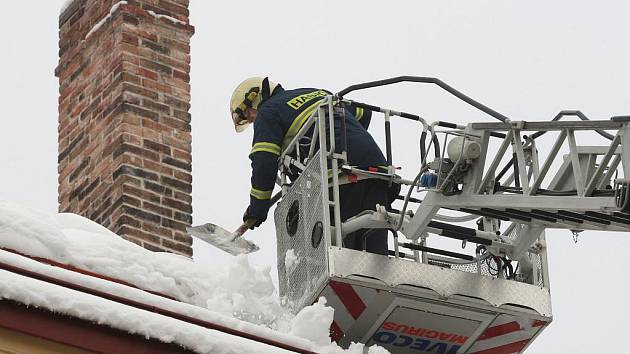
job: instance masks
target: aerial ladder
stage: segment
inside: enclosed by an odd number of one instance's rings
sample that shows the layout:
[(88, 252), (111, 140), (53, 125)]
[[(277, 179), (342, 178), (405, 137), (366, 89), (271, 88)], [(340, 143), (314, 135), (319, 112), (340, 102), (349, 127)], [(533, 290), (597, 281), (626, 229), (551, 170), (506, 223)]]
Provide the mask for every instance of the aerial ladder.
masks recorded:
[[(546, 229), (566, 229), (576, 237), (583, 230), (630, 231), (630, 196), (628, 192), (630, 169), (630, 116), (620, 116), (605, 120), (589, 120), (581, 111), (563, 111), (550, 121), (515, 121), (474, 100), (436, 78), (404, 76), (352, 86), (324, 99), (292, 141), (284, 146), (279, 162), (281, 197), (275, 212), (280, 293), (295, 313), (323, 296), (336, 311), (330, 337), (343, 346), (356, 342), (380, 345), (394, 353), (483, 354), (505, 354), (522, 353), (552, 320), (552, 315), (545, 234)], [(464, 125), (441, 121), (428, 122), (420, 115), (393, 110), (347, 99), (346, 95), (354, 91), (401, 82), (431, 83), (496, 119), (492, 122), (471, 123)], [(384, 118), (387, 172), (360, 170), (347, 164), (345, 146), (335, 141), (335, 129), (343, 128), (343, 122), (335, 122), (336, 112), (351, 106), (360, 107), (374, 112), (372, 126), (376, 125), (379, 112)], [(393, 211), (379, 205), (375, 211), (362, 213), (343, 222), (340, 218), (339, 184), (364, 178), (375, 178), (402, 185), (401, 193)], [(393, 162), (391, 126), (397, 119), (409, 119), (418, 123), (420, 169), (408, 177), (400, 176)], [(389, 257), (341, 247), (344, 235), (360, 229), (387, 228), (391, 234)], [(456, 240), (441, 247), (430, 247), (428, 242), (442, 238)], [(538, 146), (544, 135), (550, 146)], [(582, 145), (584, 141), (604, 142), (597, 145)], [(291, 181), (297, 170), (300, 177)]]

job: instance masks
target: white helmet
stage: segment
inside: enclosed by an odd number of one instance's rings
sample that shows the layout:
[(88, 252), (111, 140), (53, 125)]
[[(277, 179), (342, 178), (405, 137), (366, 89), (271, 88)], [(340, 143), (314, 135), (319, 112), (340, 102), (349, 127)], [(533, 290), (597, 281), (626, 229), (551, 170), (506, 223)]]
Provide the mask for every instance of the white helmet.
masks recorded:
[(230, 114), (237, 132), (241, 132), (245, 130), (250, 123), (247, 120), (245, 116), (246, 110), (249, 108), (257, 109), (261, 102), (267, 99), (278, 85), (277, 83), (269, 81), (268, 78), (252, 77), (243, 81), (235, 88), (230, 101)]

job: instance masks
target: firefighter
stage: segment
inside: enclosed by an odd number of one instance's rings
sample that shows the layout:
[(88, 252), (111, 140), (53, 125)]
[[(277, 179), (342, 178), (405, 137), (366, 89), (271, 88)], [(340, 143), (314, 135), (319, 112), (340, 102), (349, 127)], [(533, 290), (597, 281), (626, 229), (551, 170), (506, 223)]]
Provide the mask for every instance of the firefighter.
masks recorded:
[[(244, 214), (243, 221), (255, 220), (251, 228), (257, 227), (266, 220), (277, 173), (278, 158), (284, 148), (291, 142), (307, 119), (317, 108), (320, 102), (330, 93), (326, 90), (311, 88), (302, 88), (290, 90), (283, 89), (281, 85), (266, 78), (254, 77), (247, 79), (236, 87), (230, 100), (230, 111), (236, 131), (243, 132), (250, 124), (254, 124), (254, 135), (250, 157), (252, 169), (250, 197), (250, 203)], [(386, 160), (381, 151), (367, 130), (372, 112), (358, 108), (352, 108), (345, 111), (347, 158), (350, 165), (363, 169), (386, 165)], [(341, 220), (343, 221), (365, 210), (374, 210), (377, 204), (390, 207), (392, 200), (391, 196), (399, 192), (395, 188), (391, 191), (388, 182), (375, 179), (366, 179), (353, 183), (340, 185), (340, 204)], [(376, 229), (372, 230), (359, 230), (344, 237), (344, 247), (386, 255), (388, 250), (387, 241), (387, 229)], [(338, 133), (342, 129), (334, 129)]]

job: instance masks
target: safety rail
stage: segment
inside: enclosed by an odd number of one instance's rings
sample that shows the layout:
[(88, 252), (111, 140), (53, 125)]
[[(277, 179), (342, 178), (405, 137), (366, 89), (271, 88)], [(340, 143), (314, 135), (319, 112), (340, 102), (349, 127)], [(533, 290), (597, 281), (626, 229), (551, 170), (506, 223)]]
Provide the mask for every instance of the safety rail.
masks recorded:
[[(409, 192), (418, 185), (419, 179), (409, 180), (393, 174), (394, 168), (391, 164), (391, 146), (387, 143), (388, 167), (389, 173), (365, 171), (347, 165), (345, 149), (337, 150), (334, 137), (335, 107), (339, 107), (343, 104), (355, 104), (351, 101), (339, 101), (330, 96), (322, 100), (318, 109), (313, 112), (293, 139), (283, 148), (280, 158), (280, 177), (278, 183), (282, 188), (282, 195), (286, 194), (292, 186), (291, 176), (296, 174), (295, 169), (301, 173), (313, 159), (318, 158), (321, 172), (322, 196), (333, 210), (332, 216), (326, 212), (322, 213), (323, 223), (330, 226), (323, 235), (331, 246), (341, 246), (343, 236), (360, 228), (386, 228), (393, 231), (394, 243), (394, 250), (390, 250), (390, 254), (394, 257), (492, 276), (502, 276), (491, 271), (492, 266), (487, 262), (491, 257), (490, 253), (482, 254), (482, 249), (474, 256), (447, 250), (433, 248), (426, 245), (426, 237), (421, 240), (412, 239), (408, 242), (399, 241), (397, 230), (411, 221), (411, 214), (401, 218), (399, 214), (387, 212), (383, 209), (380, 213), (387, 213), (385, 218), (375, 213), (366, 216), (378, 219), (367, 222), (365, 217), (353, 218), (342, 224), (340, 216), (339, 197), (340, 174), (350, 174), (365, 178), (383, 179), (393, 183), (410, 186)], [(485, 232), (459, 226), (440, 223), (438, 218), (426, 227), (426, 232), (441, 236), (482, 245), (492, 246), (496, 249), (507, 250), (512, 246), (497, 239), (496, 233)], [(429, 148), (433, 147), (437, 156), (442, 154), (435, 130), (435, 126), (462, 128), (447, 122), (437, 122), (431, 125), (418, 116), (418, 121), (422, 124), (424, 133), (431, 131)], [(386, 136), (390, 136), (391, 132), (387, 127), (389, 123), (388, 116), (410, 116), (403, 112), (380, 108), (386, 118)], [(405, 254), (400, 248), (409, 249), (413, 254)], [(429, 154), (423, 153), (423, 166)], [(327, 146), (322, 154), (319, 150), (319, 146)], [(407, 196), (405, 203), (412, 199)], [(503, 262), (496, 258), (494, 262)], [(343, 225), (338, 228), (333, 225)]]
[[(284, 195), (292, 188), (291, 178), (304, 171), (312, 159), (319, 159), (322, 196), (326, 201), (322, 215), (329, 246), (341, 246), (344, 235), (361, 228), (385, 228), (391, 230), (394, 238), (394, 249), (389, 252), (395, 258), (407, 259), (490, 276), (512, 279), (548, 287), (544, 230), (548, 228), (570, 229), (574, 234), (582, 230), (630, 231), (630, 196), (627, 180), (618, 177), (620, 165), (625, 172), (630, 167), (624, 142), (630, 137), (628, 117), (591, 121), (580, 111), (562, 111), (550, 122), (514, 121), (468, 97), (437, 79), (429, 78), (400, 77), (353, 86), (337, 94), (325, 97), (281, 153), (279, 184)], [(408, 81), (434, 84), (500, 121), (495, 123), (472, 123), (465, 126), (444, 121), (428, 122), (418, 115), (349, 100), (342, 96), (354, 90), (394, 83)], [(383, 114), (388, 168), (387, 173), (364, 171), (348, 165), (344, 138), (339, 147), (335, 140), (335, 129), (340, 128), (345, 132), (344, 119), (334, 122), (339, 112), (351, 105)], [(345, 182), (344, 175), (382, 179), (408, 187), (405, 193), (398, 198), (402, 204), (401, 210), (388, 211), (383, 208), (341, 222), (339, 206), (339, 184)], [(391, 117), (415, 120), (421, 125), (420, 169), (412, 180), (397, 176), (393, 167)], [(427, 246), (428, 234), (462, 241), (462, 249), (469, 243), (475, 245), (474, 255)], [(608, 146), (598, 147), (577, 146), (576, 132), (595, 132), (610, 140)], [(540, 152), (535, 140), (550, 132), (559, 134), (543, 163), (539, 164)], [(583, 121), (559, 121), (565, 116), (576, 116)], [(559, 153), (568, 139), (569, 152), (564, 156)], [(408, 240), (399, 242), (399, 232)], [(415, 211), (410, 210), (410, 204), (417, 204)], [(468, 226), (476, 220), (476, 228)], [(414, 192), (422, 197), (411, 197)], [(429, 156), (433, 149), (433, 161)], [(502, 161), (506, 165), (499, 170)]]

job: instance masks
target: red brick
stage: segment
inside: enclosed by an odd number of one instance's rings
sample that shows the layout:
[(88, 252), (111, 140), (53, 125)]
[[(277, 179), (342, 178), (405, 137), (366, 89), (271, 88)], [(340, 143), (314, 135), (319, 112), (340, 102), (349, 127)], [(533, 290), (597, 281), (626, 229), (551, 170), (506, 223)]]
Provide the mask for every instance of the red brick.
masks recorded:
[(188, 173), (176, 170), (173, 171), (173, 176), (177, 179), (181, 180), (188, 183), (192, 183), (192, 175)]
[(166, 10), (174, 14), (183, 16), (183, 18), (187, 18), (189, 16), (189, 12), (186, 4), (183, 6), (173, 1), (159, 0), (157, 5), (161, 8)]
[(145, 249), (155, 252), (161, 252), (168, 251), (172, 253), (175, 253), (171, 250), (169, 250), (160, 246), (155, 245), (147, 242), (143, 242), (142, 245)]
[(176, 70), (174, 70), (173, 75), (174, 78), (179, 79), (187, 83), (191, 82), (190, 81), (190, 76), (187, 72)]
[(123, 193), (137, 197), (143, 200), (146, 200), (155, 203), (160, 203), (161, 197), (149, 191), (129, 185), (123, 184)]
[(144, 160), (143, 163), (143, 167), (151, 171), (168, 176), (173, 176), (174, 174), (174, 170), (170, 167), (163, 165), (165, 164), (155, 162), (150, 160)]
[(143, 230), (152, 234), (154, 234), (169, 238), (173, 238), (174, 231), (170, 229), (158, 226), (148, 223), (143, 223), (142, 226), (142, 230)]
[(192, 255), (192, 249), (189, 245), (171, 241), (167, 239), (161, 239), (162, 245), (163, 246), (168, 249), (176, 251), (180, 253), (191, 255)]
[[(149, 40), (154, 42), (158, 42), (159, 38), (156, 34), (139, 28), (125, 28), (124, 31), (128, 31), (132, 33), (138, 37)], [(169, 43), (164, 43), (167, 44)]]
[(171, 209), (165, 208), (156, 204), (151, 203), (147, 202), (143, 202), (142, 205), (142, 209), (145, 210), (164, 216), (171, 218), (173, 217), (173, 212)]
[(123, 82), (123, 89), (124, 91), (132, 93), (145, 97), (155, 100), (157, 100), (159, 96), (157, 92), (152, 90), (147, 89), (147, 88), (134, 85), (125, 82), (124, 84)]
[(145, 241), (148, 241), (154, 243), (160, 243), (161, 238), (158, 236), (127, 226), (122, 226), (119, 231), (120, 235), (122, 235)]
[(172, 90), (170, 86), (163, 84), (159, 83), (156, 81), (148, 79), (143, 79), (142, 82), (143, 87), (152, 90), (163, 93), (170, 94), (172, 93)]
[(173, 146), (170, 143), (164, 140), (164, 136), (167, 136), (173, 134), (174, 132), (173, 128), (167, 126), (158, 122), (154, 122), (154, 121), (148, 119), (144, 119), (142, 122), (143, 127), (154, 130), (154, 131), (162, 133), (162, 139), (163, 143)]
[(137, 36), (127, 32), (123, 32), (122, 35), (122, 40), (124, 43), (128, 43), (134, 45), (138, 45), (139, 43), (139, 39)]
[(173, 38), (164, 37), (160, 37), (159, 41), (170, 47), (175, 50), (178, 51), (182, 52), (186, 54), (190, 54), (190, 46), (188, 43), (172, 39)]
[[(162, 203), (164, 205), (177, 210), (190, 214), (192, 213), (192, 207), (189, 202), (184, 202), (169, 198), (163, 198)], [(179, 191), (178, 194), (180, 194)]]
[(157, 72), (144, 68), (140, 67), (137, 70), (139, 75), (151, 80), (157, 80), (158, 77)]
[(188, 152), (176, 149), (173, 149), (173, 157), (179, 160), (186, 161), (184, 162), (192, 163), (192, 155)]
[(54, 74), (59, 78), (58, 135), (59, 209), (88, 217), (118, 233), (125, 238), (148, 249), (168, 251), (188, 255), (192, 254), (191, 240), (185, 232), (185, 226), (191, 222), (191, 177), (190, 90), (189, 80), (190, 64), (190, 38), (195, 29), (191, 26), (175, 24), (165, 19), (159, 20), (149, 14), (147, 10), (170, 15), (188, 23), (188, 0), (132, 0), (124, 4), (84, 41), (87, 32), (108, 15), (115, 1), (84, 0), (79, 9), (60, 19), (59, 62)]
[(193, 241), (191, 236), (188, 234), (179, 232), (175, 232), (174, 235), (175, 242), (176, 241), (192, 246)]
[[(162, 137), (162, 141), (166, 144), (185, 151), (189, 151), (191, 150), (191, 146), (189, 142), (180, 140), (175, 137), (168, 135), (163, 135)], [(167, 131), (171, 132), (171, 129), (167, 129)]]

